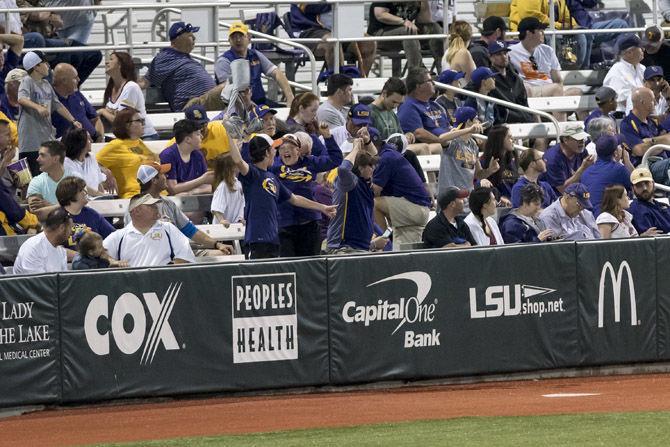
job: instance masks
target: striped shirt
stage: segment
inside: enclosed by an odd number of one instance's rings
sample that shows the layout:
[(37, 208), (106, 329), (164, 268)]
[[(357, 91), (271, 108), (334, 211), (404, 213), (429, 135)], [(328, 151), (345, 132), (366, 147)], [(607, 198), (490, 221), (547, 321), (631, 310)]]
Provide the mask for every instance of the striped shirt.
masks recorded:
[(172, 111), (181, 111), (189, 100), (205, 93), (215, 87), (215, 82), (202, 65), (187, 54), (169, 47), (161, 50), (153, 60), (145, 77), (151, 84), (160, 88), (163, 96), (168, 102)]

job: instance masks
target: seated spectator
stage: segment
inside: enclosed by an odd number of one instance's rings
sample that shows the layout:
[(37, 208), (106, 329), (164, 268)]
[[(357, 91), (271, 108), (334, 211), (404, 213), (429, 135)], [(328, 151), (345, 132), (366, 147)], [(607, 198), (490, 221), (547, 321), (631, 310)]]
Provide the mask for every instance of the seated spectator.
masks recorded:
[(488, 16), (482, 23), (481, 38), (477, 41), (471, 42), (468, 48), (476, 67), (487, 67), (492, 68), (490, 57), (491, 54), (489, 50), (490, 46), (500, 40), (504, 48), (505, 34), (507, 30), (507, 26), (503, 18), (496, 16)]
[(244, 223), (244, 212), (245, 202), (241, 184), (237, 176), (239, 172), (230, 156), (226, 155), (220, 155), (215, 160), (214, 177), (213, 188), (215, 188), (211, 204), (211, 210), (213, 217), (213, 224), (221, 224), (227, 227), (232, 223)]
[[(290, 10), (292, 27), (300, 32), (299, 38), (310, 38), (327, 39), (331, 37), (334, 24), (334, 20), (332, 4), (317, 4), (301, 3), (299, 4), (291, 4)], [(344, 52), (358, 60), (361, 73), (366, 77), (373, 65), (377, 46), (375, 42), (350, 42), (338, 47), (340, 65), (346, 61)], [(328, 67), (335, 68), (335, 45), (326, 41), (316, 44), (306, 44), (313, 52), (316, 57), (323, 57)]]
[(432, 198), (426, 189), (422, 180), (410, 163), (398, 151), (395, 145), (383, 143), (379, 152), (379, 162), (374, 171), (372, 188), (376, 196), (375, 203), (376, 214), (382, 219), (377, 222), (384, 231), (387, 222), (394, 230), (393, 250), (399, 250), (402, 243), (409, 243), (420, 242), (422, 233), (428, 219), (429, 209), (432, 204)]
[(125, 52), (113, 51), (105, 62), (105, 72), (109, 78), (103, 97), (103, 104), (106, 105), (96, 112), (109, 123), (113, 123), (116, 112), (126, 107), (130, 104), (138, 111), (145, 122), (143, 139), (158, 139), (158, 135), (150, 120), (147, 116), (144, 93), (137, 82), (137, 77), (136, 68), (131, 56)]
[(518, 208), (522, 206), (522, 198), (521, 194), (522, 188), (529, 184), (533, 184), (538, 186), (543, 190), (541, 208), (546, 208), (559, 198), (553, 187), (545, 181), (539, 180), (540, 176), (546, 172), (546, 163), (541, 152), (535, 149), (529, 149), (522, 152), (519, 158), (519, 166), (523, 173), (512, 187), (511, 196), (512, 208)]
[(481, 165), (484, 169), (488, 168), (492, 160), (497, 160), (500, 168), (488, 177), (489, 181), (498, 192), (502, 200), (510, 201), (512, 196), (512, 189), (519, 179), (519, 166), (517, 153), (515, 149), (511, 133), (508, 127), (503, 125), (499, 125), (491, 128), (488, 133), (488, 138), (485, 144), (483, 156), (481, 160)]
[(161, 164), (170, 164), (171, 168), (167, 175), (167, 189), (169, 194), (173, 195), (186, 193), (191, 194), (201, 194), (212, 193), (211, 184), (213, 180), (213, 172), (207, 170), (207, 165), (204, 155), (199, 151), (202, 137), (200, 124), (194, 121), (184, 119), (175, 123), (173, 130), (176, 142), (162, 151), (160, 155)]
[(116, 113), (113, 126), (113, 132), (116, 138), (104, 146), (95, 156), (98, 163), (111, 171), (117, 183), (119, 197), (128, 198), (140, 192), (140, 187), (135, 176), (139, 166), (148, 161), (155, 161), (159, 158), (140, 140), (143, 133), (144, 120), (139, 113), (133, 109), (125, 109)]
[(243, 159), (238, 147), (234, 144), (231, 148), (231, 155), (240, 173), (239, 178), (242, 184), (245, 198), (245, 242), (248, 246), (248, 259), (274, 258), (279, 256), (278, 204), (287, 201), (293, 205), (316, 210), (333, 217), (337, 207), (323, 205), (292, 193), (268, 170), (272, 165), (274, 159), (275, 149), (280, 143), (263, 134), (258, 134), (249, 141), (249, 154), (252, 164), (248, 163)]
[(311, 92), (305, 92), (296, 96), (291, 104), (288, 118), (286, 122), (289, 131), (294, 132), (303, 131), (309, 134), (318, 134), (317, 112), (319, 108), (319, 98)]
[(42, 144), (39, 150), (38, 162), (40, 167), (41, 174), (35, 177), (30, 182), (26, 194), (28, 201), (30, 211), (37, 214), (41, 221), (50, 210), (41, 210), (44, 208), (59, 204), (56, 195), (56, 190), (58, 185), (64, 178), (75, 175), (75, 174), (64, 167), (65, 152), (65, 148), (61, 142), (57, 141), (47, 141)]
[[(373, 2), (370, 6), (367, 33), (371, 36), (395, 36), (425, 34), (442, 34), (442, 28), (432, 20), (427, 2), (411, 1), (413, 2)], [(403, 49), (407, 60), (407, 65), (409, 69), (422, 66), (421, 43), (417, 40), (407, 40), (401, 42), (393, 41), (379, 42), (378, 46), (379, 50), (388, 50), (395, 51)], [(430, 49), (435, 61), (439, 64), (444, 52), (443, 40), (435, 39), (430, 41)]]
[(585, 169), (592, 165), (595, 161), (595, 157), (588, 154), (585, 150), (585, 141), (589, 136), (580, 125), (570, 125), (565, 127), (559, 139), (559, 143), (548, 148), (545, 152), (543, 157), (546, 163), (546, 172), (541, 178), (547, 181), (560, 195), (568, 185), (579, 182)]
[(654, 230), (658, 230), (655, 234), (666, 234), (670, 233), (670, 208), (666, 205), (654, 199), (655, 185), (652, 175), (649, 169), (641, 167), (634, 170), (631, 174), (630, 180), (633, 185), (634, 199), (631, 204), (629, 210), (633, 217), (633, 225), (639, 234), (644, 234), (649, 231), (651, 235)]
[[(490, 96), (496, 98), (523, 106), (528, 107), (527, 92), (522, 79), (510, 64), (509, 55), (510, 49), (506, 47), (503, 42), (493, 42), (488, 47), (488, 51), (491, 69), (496, 73), (495, 82), (495, 89), (490, 92)], [(539, 119), (530, 113), (508, 108), (504, 108), (506, 116), (505, 122), (510, 123), (528, 123), (537, 121)]]
[(7, 166), (11, 164), (16, 154), (16, 147), (9, 144), (10, 134), (7, 121), (0, 120), (0, 177), (3, 177), (0, 181), (0, 236), (11, 236), (17, 234), (23, 234), (29, 229), (34, 229), (38, 227), (39, 223), (36, 216), (22, 207), (17, 201), (15, 182), (15, 175), (11, 173)]
[(63, 209), (58, 207), (49, 212), (43, 224), (43, 232), (29, 238), (20, 246), (18, 254), (14, 262), (13, 274), (32, 274), (58, 272), (67, 272), (68, 253), (64, 247), (70, 236), (72, 225), (71, 216)]
[[(137, 180), (140, 185), (140, 195), (148, 195), (158, 200), (157, 205), (160, 217), (162, 221), (170, 223), (179, 229), (182, 234), (204, 248), (205, 249), (196, 251), (198, 256), (216, 256), (232, 254), (233, 250), (231, 246), (215, 240), (202, 231), (198, 229), (184, 213), (179, 208), (176, 203), (161, 196), (161, 192), (167, 188), (166, 174), (171, 168), (170, 164), (162, 165), (154, 162), (141, 165), (138, 169), (137, 174)], [(131, 216), (128, 213), (125, 217), (125, 223), (128, 224)]]
[[(616, 99), (617, 97), (617, 92), (613, 89), (606, 86), (601, 86), (595, 93), (595, 99), (598, 107), (591, 112), (584, 121), (585, 130), (586, 128), (590, 135), (589, 124), (592, 119), (605, 116), (614, 120), (613, 112), (616, 111), (617, 105)], [(595, 141), (593, 135), (590, 141)]]
[[(200, 150), (206, 158), (209, 168), (213, 168), (214, 162), (219, 155), (229, 153), (231, 141), (223, 122), (219, 119), (209, 120), (206, 110), (203, 105), (195, 104), (184, 109), (185, 119), (197, 122), (200, 126), (201, 130), (202, 138), (200, 146)], [(168, 142), (168, 146), (173, 145), (176, 141), (174, 137)], [(270, 114), (274, 116), (277, 112), (270, 109)]]
[(617, 92), (617, 111), (625, 111), (627, 98), (631, 95), (633, 91), (643, 85), (644, 77), (645, 65), (641, 64), (644, 54), (641, 48), (642, 44), (640, 40), (636, 35), (628, 34), (623, 34), (617, 40), (617, 44), (619, 61), (614, 64), (607, 73), (603, 82), (603, 86), (609, 87)]
[(596, 142), (596, 150), (598, 157), (595, 163), (584, 171), (581, 177), (581, 183), (586, 187), (590, 194), (592, 201), (595, 205), (592, 211), (594, 216), (598, 216), (600, 212), (599, 206), (601, 202), (603, 193), (608, 186), (616, 184), (621, 185), (628, 191), (631, 191), (630, 172), (624, 165), (614, 160), (615, 151), (623, 151), (619, 145), (620, 139), (614, 135), (602, 135)]
[(20, 83), (24, 77), (29, 74), (24, 70), (19, 68), (15, 68), (6, 74), (4, 88), (4, 92), (0, 94), (0, 111), (6, 115), (11, 121), (18, 121), (19, 113), (20, 110), (18, 100), (18, 91)]
[[(60, 63), (53, 69), (53, 88), (61, 104), (68, 110), (75, 121), (80, 123), (82, 128), (86, 130), (93, 141), (100, 142), (104, 141), (104, 128), (95, 110), (78, 88), (79, 80), (76, 70), (72, 65), (65, 63)], [(69, 122), (56, 111), (52, 111), (51, 116), (51, 120), (56, 130), (56, 138), (61, 138), (65, 134), (67, 130), (73, 128), (71, 122)]]
[[(90, 207), (86, 206), (89, 202), (86, 191), (86, 184), (83, 179), (76, 177), (65, 177), (58, 185), (56, 192), (56, 196), (58, 200), (58, 204), (69, 213), (73, 224), (71, 235), (74, 235), (82, 231), (92, 231), (100, 235), (104, 238), (116, 230), (103, 216)], [(70, 238), (66, 246), (75, 250), (76, 243)]]
[[(62, 23), (62, 27), (56, 31), (58, 36), (63, 39), (71, 39), (86, 44), (88, 41), (95, 20), (96, 10), (85, 9), (84, 10), (68, 11), (61, 11), (58, 13)], [(71, 0), (42, 0), (44, 7), (53, 7), (72, 6)], [(77, 6), (95, 6), (100, 4), (102, 0), (80, 0)]]
[(112, 191), (116, 191), (116, 183), (112, 174), (107, 168), (101, 168), (98, 163), (95, 157), (91, 155), (91, 140), (87, 131), (83, 129), (71, 129), (62, 137), (62, 142), (65, 147), (66, 153), (66, 157), (64, 163), (64, 167), (75, 175), (85, 180), (87, 187), (87, 192), (89, 196), (97, 196), (105, 194), (105, 190)]
[(157, 203), (161, 200), (148, 195), (137, 194), (131, 198), (128, 209), (131, 220), (125, 227), (112, 233), (104, 239), (103, 246), (111, 257), (118, 261), (127, 261), (130, 267), (144, 267), (195, 262), (195, 258), (191, 249), (189, 239), (180, 232), (172, 223), (161, 221)]
[[(279, 157), (274, 163), (270, 170), (289, 191), (295, 196), (301, 196), (314, 202), (314, 180), (319, 172), (326, 172), (339, 166), (343, 159), (342, 152), (332, 136), (326, 123), (321, 123), (319, 129), (328, 151), (318, 156), (300, 154), (301, 144), (297, 137), (293, 134), (287, 134), (282, 137), (282, 143), (278, 148)], [(320, 213), (316, 210), (310, 210), (286, 202), (278, 204), (280, 252), (280, 257), (311, 256), (319, 254), (320, 250), (320, 233), (319, 229)]]
[[(372, 139), (368, 127), (372, 125), (371, 115), (369, 107), (361, 103), (351, 106), (348, 112), (345, 125), (340, 127), (332, 128), (331, 132), (335, 141), (343, 153), (349, 153), (352, 149), (352, 142), (354, 138), (362, 138), (366, 148), (372, 144)], [(375, 130), (377, 138), (379, 133)], [(368, 151), (373, 151), (368, 148)]]
[(334, 182), (333, 203), (337, 203), (337, 212), (330, 222), (327, 234), (327, 252), (330, 254), (368, 252), (372, 249), (374, 197), (372, 186), (373, 173), (378, 162), (377, 156), (364, 150), (361, 139), (354, 139), (352, 151), (346, 157), (337, 170), (338, 174)]
[[(627, 210), (630, 206), (630, 201), (626, 189), (621, 185), (611, 185), (606, 188), (603, 194), (601, 206), (601, 212), (596, 220), (602, 239), (607, 239), (637, 237), (638, 233), (632, 222), (633, 216)], [(654, 236), (661, 232), (655, 228), (650, 228), (642, 236)]]
[(521, 205), (502, 217), (499, 225), (502, 236), (506, 244), (519, 243), (530, 243), (543, 242), (551, 239), (554, 232), (550, 229), (545, 229), (544, 225), (538, 216), (542, 208), (544, 197), (543, 189), (538, 185), (534, 183), (528, 183), (519, 189), (519, 193)]
[[(492, 102), (477, 98), (467, 96), (463, 103), (464, 106), (470, 107), (476, 110), (478, 119), (482, 123), (488, 123), (488, 125), (497, 124), (506, 122), (507, 114), (507, 109), (497, 105)], [(496, 73), (487, 67), (479, 67), (472, 72), (471, 77), (471, 82), (464, 88), (486, 96), (491, 94), (496, 88), (496, 80), (495, 82)]]
[[(649, 88), (654, 93), (655, 105), (652, 115), (659, 118), (662, 121), (668, 113), (668, 97), (670, 97), (670, 86), (664, 78), (664, 74), (663, 69), (659, 66), (647, 66), (644, 72), (644, 78), (643, 87)], [(632, 91), (631, 94), (627, 99), (625, 113), (628, 114), (632, 109)]]
[[(436, 103), (444, 108), (447, 113), (448, 119), (448, 123), (451, 127), (455, 120), (454, 115), (457, 108), (463, 105), (461, 98), (457, 97), (454, 91), (437, 87), (435, 88), (439, 94), (435, 100)], [(444, 70), (437, 79), (437, 82), (442, 84), (449, 85), (461, 88), (461, 79), (464, 79), (465, 75), (463, 72), (459, 72), (452, 70)]]
[(444, 248), (449, 249), (462, 248), (477, 245), (462, 215), (464, 211), (464, 200), (469, 194), (468, 190), (460, 189), (456, 187), (449, 187), (438, 194), (437, 203), (438, 201), (439, 212), (426, 225), (422, 235), (422, 240), (424, 244), (424, 248)]
[[(406, 93), (405, 83), (401, 79), (392, 77), (387, 80), (384, 85), (381, 93), (369, 106), (372, 120), (372, 124), (379, 132), (382, 139), (387, 139), (391, 134), (402, 133), (401, 125), (395, 110), (403, 103)], [(413, 133), (409, 132), (405, 134), (409, 144), (408, 149), (420, 155), (427, 155), (431, 153), (431, 149), (437, 153), (441, 150), (440, 146), (436, 144), (431, 147), (422, 143), (414, 143), (415, 138)]]
[(327, 83), (327, 100), (320, 105), (317, 111), (317, 118), (318, 122), (326, 122), (331, 129), (345, 125), (347, 110), (345, 106), (351, 103), (353, 98), (352, 90), (353, 88), (353, 80), (347, 75), (335, 73), (328, 78)]
[(217, 87), (213, 79), (200, 62), (190, 56), (195, 44), (195, 34), (200, 29), (184, 22), (176, 22), (169, 28), (170, 47), (161, 49), (159, 53), (153, 59), (144, 79), (138, 83), (143, 88), (152, 85), (160, 88), (162, 95), (168, 102), (172, 111), (180, 111), (185, 108), (189, 100), (202, 104), (209, 110), (220, 110), (223, 106), (220, 96), (223, 85)]
[(92, 231), (85, 231), (78, 235), (77, 244), (77, 252), (72, 261), (72, 270), (78, 270), (101, 269), (112, 267), (126, 267), (129, 265), (124, 261), (116, 261), (107, 255), (103, 246), (103, 238), (98, 234)]
[(55, 134), (50, 117), (54, 110), (68, 122), (77, 127), (82, 126), (59, 101), (50, 83), (46, 78), (49, 73), (49, 66), (41, 52), (27, 52), (23, 59), (23, 64), (29, 75), (23, 78), (20, 84), (18, 96), (18, 101), (21, 107), (18, 124), (18, 129), (20, 137), (19, 142), (19, 151), (22, 157), (27, 158), (33, 175), (37, 175), (38, 171), (37, 160), (37, 152), (42, 142), (54, 139)]
[(469, 202), (470, 213), (466, 216), (465, 221), (476, 244), (480, 246), (497, 245), (504, 245), (504, 241), (501, 234), (495, 219), (497, 208), (496, 209), (497, 201), (495, 195), (491, 189), (487, 187), (477, 187), (469, 195)]
[[(589, 121), (587, 132), (589, 135), (589, 142), (585, 148), (589, 155), (592, 155), (597, 158), (596, 147), (595, 142), (603, 135), (617, 135), (617, 128), (616, 121), (608, 116), (600, 116)], [(626, 155), (625, 159), (630, 172), (634, 169), (626, 150)], [(617, 151), (615, 154), (615, 161), (621, 161), (624, 154)]]
[(646, 28), (642, 37), (642, 42), (644, 50), (644, 57), (641, 62), (645, 67), (654, 66), (661, 66), (664, 72), (670, 73), (670, 45), (665, 41), (663, 32), (657, 25), (653, 25)]
[(438, 181), (438, 192), (444, 191), (447, 187), (452, 186), (469, 191), (473, 189), (475, 180), (486, 179), (499, 170), (500, 166), (498, 159), (492, 159), (487, 169), (482, 168), (479, 158), (479, 147), (470, 134), (475, 133), (482, 133), (482, 127), (477, 118), (475, 109), (468, 107), (462, 107), (456, 110), (455, 129), (462, 134), (451, 141), (444, 147), (441, 159)]
[(565, 188), (561, 197), (540, 213), (540, 219), (547, 229), (551, 229), (555, 238), (559, 239), (570, 240), (598, 239), (600, 236), (593, 215), (589, 210), (593, 208), (589, 197), (589, 193), (585, 186), (580, 183), (571, 183)]
[[(640, 163), (644, 155), (654, 144), (670, 144), (670, 134), (661, 135), (656, 122), (651, 116), (654, 111), (655, 104), (653, 92), (645, 86), (634, 90), (632, 97), (633, 109), (622, 121), (620, 125), (625, 144), (631, 149), (631, 161), (636, 167)], [(670, 166), (670, 159), (664, 150), (655, 157), (649, 159), (649, 168), (653, 175), (656, 182), (666, 184), (670, 184), (668, 173)]]
[(230, 63), (237, 59), (245, 59), (249, 61), (252, 96), (253, 102), (259, 105), (267, 104), (271, 107), (277, 107), (279, 104), (267, 98), (263, 86), (261, 74), (274, 79), (282, 90), (286, 99), (286, 104), (291, 104), (294, 97), (293, 92), (284, 73), (261, 52), (250, 47), (251, 39), (248, 26), (238, 20), (231, 24), (228, 39), (231, 47), (216, 59), (215, 70), (216, 79), (220, 83), (227, 83), (231, 76)]
[(476, 66), (472, 56), (468, 50), (471, 41), (472, 33), (472, 27), (468, 22), (460, 20), (456, 20), (450, 27), (449, 45), (444, 56), (443, 64), (445, 68), (465, 73), (465, 78), (469, 80), (473, 71), (475, 70)]

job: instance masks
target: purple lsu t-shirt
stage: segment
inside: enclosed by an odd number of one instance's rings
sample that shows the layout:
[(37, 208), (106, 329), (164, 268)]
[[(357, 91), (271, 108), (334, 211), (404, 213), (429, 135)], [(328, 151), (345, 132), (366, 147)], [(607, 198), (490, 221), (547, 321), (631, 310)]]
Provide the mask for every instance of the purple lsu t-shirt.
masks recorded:
[(419, 176), (416, 171), (408, 161), (398, 152), (385, 144), (379, 154), (380, 158), (377, 166), (374, 171), (373, 178), (373, 183), (378, 186), (382, 187), (382, 196), (388, 196), (403, 197), (414, 204), (422, 206), (431, 206), (431, 200)]
[(443, 108), (434, 101), (423, 102), (416, 99), (408, 95), (405, 100), (399, 107), (398, 112), (398, 116), (403, 132), (414, 132), (421, 127), (437, 136), (449, 131), (450, 127), (449, 123), (449, 119)]
[(200, 150), (196, 150), (192, 152), (189, 162), (183, 162), (176, 143), (161, 151), (160, 156), (161, 164), (171, 163), (171, 170), (166, 174), (167, 179), (174, 180), (181, 183), (196, 179), (203, 175), (207, 170), (207, 164), (204, 156)]

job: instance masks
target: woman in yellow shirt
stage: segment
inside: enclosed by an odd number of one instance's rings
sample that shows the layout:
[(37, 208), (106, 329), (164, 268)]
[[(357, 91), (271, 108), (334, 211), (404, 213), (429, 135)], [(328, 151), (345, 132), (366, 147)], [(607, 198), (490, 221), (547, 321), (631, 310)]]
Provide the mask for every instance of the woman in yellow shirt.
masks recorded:
[(151, 161), (158, 161), (158, 156), (152, 152), (141, 140), (144, 130), (144, 120), (136, 109), (127, 108), (117, 112), (113, 122), (113, 133), (117, 138), (108, 143), (97, 153), (96, 158), (99, 164), (111, 170), (117, 182), (119, 198), (129, 198), (140, 192), (140, 187), (136, 177), (139, 166), (144, 163)]

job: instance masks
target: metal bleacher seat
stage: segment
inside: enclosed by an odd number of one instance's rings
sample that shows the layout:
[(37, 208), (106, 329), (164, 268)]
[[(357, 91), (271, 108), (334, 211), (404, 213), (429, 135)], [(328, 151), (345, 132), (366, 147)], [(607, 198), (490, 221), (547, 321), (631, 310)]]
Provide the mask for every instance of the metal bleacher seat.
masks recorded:
[[(212, 194), (206, 194), (204, 195), (190, 195), (170, 196), (164, 197), (176, 203), (181, 210), (186, 213), (205, 210), (209, 210), (211, 206)], [(106, 200), (93, 200), (89, 202), (88, 206), (96, 211), (104, 217), (123, 217), (127, 210), (130, 199), (116, 199)]]

